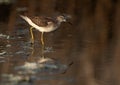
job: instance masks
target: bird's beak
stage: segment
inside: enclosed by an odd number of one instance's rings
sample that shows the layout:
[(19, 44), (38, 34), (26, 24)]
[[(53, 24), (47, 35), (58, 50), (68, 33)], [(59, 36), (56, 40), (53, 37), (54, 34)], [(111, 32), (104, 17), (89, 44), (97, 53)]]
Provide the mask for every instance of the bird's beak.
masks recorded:
[(71, 22), (68, 22), (68, 24), (73, 25)]

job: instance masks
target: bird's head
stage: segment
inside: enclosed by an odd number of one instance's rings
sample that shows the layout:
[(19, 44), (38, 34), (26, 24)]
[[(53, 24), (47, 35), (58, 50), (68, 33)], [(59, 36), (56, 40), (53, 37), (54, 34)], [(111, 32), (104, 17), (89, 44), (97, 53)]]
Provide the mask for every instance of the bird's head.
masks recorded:
[(60, 22), (66, 22), (67, 20), (68, 19), (72, 17), (70, 15), (66, 15), (65, 14), (57, 16), (57, 20)]

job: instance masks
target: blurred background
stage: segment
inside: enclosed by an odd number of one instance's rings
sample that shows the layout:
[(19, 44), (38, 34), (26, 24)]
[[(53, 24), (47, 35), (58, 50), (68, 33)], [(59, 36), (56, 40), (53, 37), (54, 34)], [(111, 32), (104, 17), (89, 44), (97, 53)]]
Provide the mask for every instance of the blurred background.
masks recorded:
[[(120, 65), (119, 67), (120, 61), (120, 0), (0, 0), (0, 73), (1, 77), (0, 78), (0, 85), (120, 85)], [(68, 14), (72, 16), (71, 20), (70, 18), (71, 25), (64, 23), (60, 26), (60, 29), (50, 33), (46, 33), (45, 36), (46, 49), (45, 56), (59, 60), (63, 64), (67, 65), (72, 62), (74, 63), (69, 67), (65, 73), (58, 73), (51, 75), (37, 75), (35, 74), (31, 76), (30, 73), (26, 78), (26, 74), (22, 75), (22, 79), (20, 73), (19, 76), (15, 68), (18, 66), (23, 65), (26, 61), (34, 62), (41, 54), (40, 33), (34, 29), (36, 43), (35, 44), (34, 51), (28, 43), (30, 39), (29, 28), (30, 27), (24, 20), (19, 17), (19, 14), (33, 15), (38, 15), (53, 16), (57, 14)], [(41, 73), (36, 73), (39, 74)]]

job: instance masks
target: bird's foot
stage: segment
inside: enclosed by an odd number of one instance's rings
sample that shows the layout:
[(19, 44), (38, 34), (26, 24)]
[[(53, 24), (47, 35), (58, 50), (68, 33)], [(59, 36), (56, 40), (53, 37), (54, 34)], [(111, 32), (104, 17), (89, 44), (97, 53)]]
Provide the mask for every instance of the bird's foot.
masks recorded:
[(29, 42), (32, 46), (34, 43), (31, 39)]

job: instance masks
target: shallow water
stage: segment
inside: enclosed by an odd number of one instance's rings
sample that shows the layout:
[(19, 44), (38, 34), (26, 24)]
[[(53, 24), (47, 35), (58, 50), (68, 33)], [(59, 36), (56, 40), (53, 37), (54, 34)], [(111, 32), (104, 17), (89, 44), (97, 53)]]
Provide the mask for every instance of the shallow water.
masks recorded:
[(64, 24), (57, 30), (53, 32), (49, 33), (45, 33), (44, 36), (45, 45), (44, 54), (45, 58), (52, 59), (52, 60), (50, 63), (49, 60), (44, 62), (44, 64), (38, 63), (42, 61), (41, 59), (42, 55), (42, 46), (40, 40), (40, 32), (33, 30), (35, 39), (35, 43), (33, 44), (30, 43), (30, 38), (29, 27), (23, 25), (25, 25), (23, 22), (22, 24), (18, 22), (14, 30), (13, 30), (9, 32), (8, 33), (6, 28), (5, 32), (1, 31), (0, 36), (0, 41), (1, 39), (0, 46), (0, 69), (1, 67), (0, 74), (1, 74), (0, 81), (0, 85), (39, 85), (40, 82), (41, 84), (42, 85), (52, 85), (57, 83), (57, 85), (73, 85), (75, 81), (75, 79), (72, 74), (69, 73), (73, 72), (72, 70), (72, 66), (74, 65), (73, 56), (74, 55), (75, 56), (73, 45), (73, 36), (71, 31), (70, 33), (71, 28), (67, 28), (70, 26), (66, 24)]

